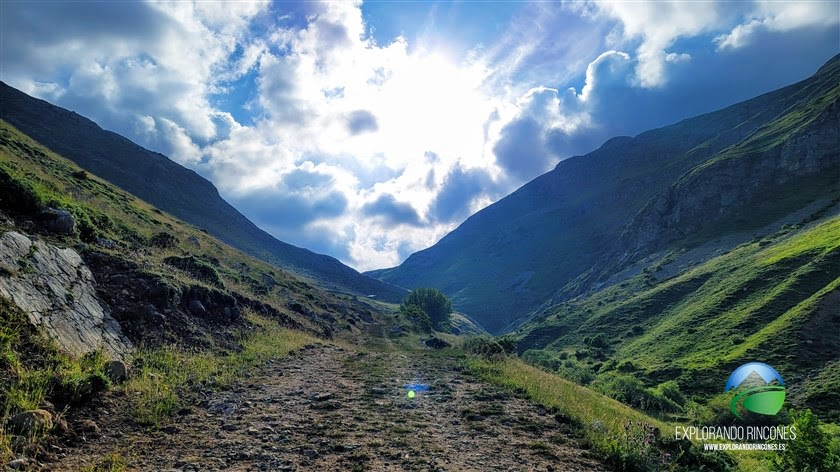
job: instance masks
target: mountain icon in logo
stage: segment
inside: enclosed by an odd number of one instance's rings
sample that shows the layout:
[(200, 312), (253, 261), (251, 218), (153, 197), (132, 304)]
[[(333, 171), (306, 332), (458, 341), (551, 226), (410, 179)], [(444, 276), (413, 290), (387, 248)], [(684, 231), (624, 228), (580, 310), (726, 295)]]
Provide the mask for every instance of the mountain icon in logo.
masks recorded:
[(766, 364), (758, 362), (749, 362), (738, 367), (729, 377), (724, 392), (737, 391), (730, 403), (730, 409), (737, 418), (743, 419), (738, 412), (739, 402), (747, 411), (764, 415), (774, 415), (778, 413), (783, 405), (786, 393), (783, 379), (779, 373), (772, 367)]

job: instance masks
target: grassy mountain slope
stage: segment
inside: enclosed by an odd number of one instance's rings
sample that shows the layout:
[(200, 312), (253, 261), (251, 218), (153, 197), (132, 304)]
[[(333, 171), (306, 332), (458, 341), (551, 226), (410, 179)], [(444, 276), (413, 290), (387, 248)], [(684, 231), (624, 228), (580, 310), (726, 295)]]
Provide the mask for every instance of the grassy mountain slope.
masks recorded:
[(744, 244), (673, 277), (661, 278), (658, 274), (667, 271), (668, 260), (652, 262), (642, 273), (606, 289), (553, 306), (522, 326), (516, 333), (520, 351), (534, 350), (524, 356), (553, 370), (576, 369), (586, 373), (587, 381), (626, 372), (652, 386), (675, 378), (681, 390), (707, 400), (721, 391), (728, 374), (737, 366), (752, 359), (770, 363), (785, 376), (793, 404), (810, 406), (824, 418), (838, 421), (837, 367), (840, 356), (840, 242), (840, 198), (827, 205), (829, 217), (789, 226), (774, 234)]
[[(837, 77), (840, 58), (834, 58), (812, 78), (730, 107), (632, 137), (614, 138), (592, 153), (564, 160), (552, 171), (533, 180), (509, 196), (475, 214), (432, 247), (414, 254), (398, 267), (370, 272), (372, 276), (404, 287), (433, 286), (450, 295), (457, 308), (471, 315), (491, 332), (499, 332), (550, 298), (561, 288), (574, 281), (568, 293), (574, 295), (588, 289), (614, 271), (678, 239), (692, 237), (694, 245), (736, 229), (760, 225), (803, 206), (833, 190), (838, 157), (822, 134), (836, 123)], [(811, 149), (815, 132), (825, 145), (814, 149), (813, 167), (796, 168), (794, 156), (800, 149)], [(692, 198), (693, 192), (733, 169), (729, 162), (741, 173), (731, 175), (727, 185), (708, 186), (708, 191)], [(762, 192), (771, 191), (774, 185), (783, 190), (784, 199), (766, 199)], [(752, 209), (756, 200), (761, 201), (762, 218), (744, 222), (757, 214)], [(697, 232), (689, 221), (714, 223), (701, 228), (709, 233)], [(700, 196), (729, 198), (710, 203)], [(744, 181), (758, 176), (767, 180)], [(789, 145), (799, 139), (799, 147)]]
[[(329, 336), (335, 330), (357, 330), (354, 324), (371, 321), (371, 303), (359, 301), (354, 296), (330, 293), (294, 275), (244, 253), (189, 225), (82, 169), (72, 162), (52, 152), (4, 121), (0, 121), (0, 214), (0, 229), (21, 231), (65, 247), (75, 245), (96, 277), (99, 294), (133, 339), (147, 344), (154, 339), (148, 336), (161, 329), (164, 335), (155, 337), (159, 341), (188, 337), (193, 326), (198, 336), (193, 340), (200, 344), (204, 335), (213, 331), (198, 329), (204, 321), (193, 315), (187, 305), (190, 298), (204, 298), (209, 319), (234, 306), (268, 314), (290, 326)], [(76, 230), (70, 235), (55, 234), (44, 227), (42, 217), (45, 207), (68, 210), (76, 221)], [(165, 321), (151, 324), (143, 320), (150, 300), (154, 302)], [(166, 294), (139, 293), (157, 287)], [(214, 303), (218, 304), (219, 313), (214, 313)]]
[(341, 291), (350, 291), (364, 295), (373, 294), (388, 301), (400, 301), (405, 291), (362, 275), (331, 257), (315, 253), (277, 240), (256, 226), (220, 197), (215, 187), (207, 180), (158, 153), (151, 152), (115, 133), (101, 129), (93, 122), (77, 114), (31, 97), (5, 84), (0, 82), (0, 117), (52, 150), (73, 161), (86, 170), (114, 184), (182, 220), (204, 229), (221, 240), (251, 255), (278, 266), (313, 279), (324, 287)]

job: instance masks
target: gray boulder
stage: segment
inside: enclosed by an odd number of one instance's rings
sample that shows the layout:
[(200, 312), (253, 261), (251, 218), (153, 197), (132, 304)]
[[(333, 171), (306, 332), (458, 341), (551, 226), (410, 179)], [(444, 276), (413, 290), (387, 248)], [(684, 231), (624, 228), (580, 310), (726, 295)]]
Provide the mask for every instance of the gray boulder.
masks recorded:
[(53, 424), (52, 415), (46, 410), (37, 409), (19, 413), (13, 416), (9, 420), (9, 425), (13, 431), (22, 436), (29, 437), (45, 432), (51, 429)]
[(116, 383), (120, 383), (124, 381), (128, 378), (128, 374), (129, 370), (127, 365), (125, 362), (118, 360), (112, 360), (107, 362), (104, 369), (105, 373), (112, 382)]
[(47, 208), (42, 214), (43, 223), (46, 229), (57, 234), (67, 235), (71, 235), (75, 232), (76, 223), (75, 219), (71, 213), (66, 210), (61, 209)]

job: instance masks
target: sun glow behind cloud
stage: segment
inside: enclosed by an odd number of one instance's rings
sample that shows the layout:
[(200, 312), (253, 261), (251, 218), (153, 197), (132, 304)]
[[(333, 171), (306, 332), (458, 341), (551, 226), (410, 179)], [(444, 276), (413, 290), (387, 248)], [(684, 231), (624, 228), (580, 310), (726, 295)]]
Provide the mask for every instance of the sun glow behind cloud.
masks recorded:
[[(614, 134), (631, 134), (745, 98), (807, 75), (837, 49), (837, 3), (808, 2), (795, 8), (766, 2), (732, 4), (724, 2), (632, 4), (604, 1), (579, 3), (451, 4), (371, 5), (346, 2), (301, 2), (3, 3), (2, 80), (30, 93), (81, 113), (200, 172), (214, 182), (225, 197), (259, 225), (283, 240), (334, 256), (361, 270), (395, 265), (412, 252), (431, 245), (473, 213), (554, 166), (560, 159), (589, 151)], [(751, 71), (749, 61), (761, 61), (775, 72)], [(761, 48), (762, 37), (785, 42), (783, 47)]]

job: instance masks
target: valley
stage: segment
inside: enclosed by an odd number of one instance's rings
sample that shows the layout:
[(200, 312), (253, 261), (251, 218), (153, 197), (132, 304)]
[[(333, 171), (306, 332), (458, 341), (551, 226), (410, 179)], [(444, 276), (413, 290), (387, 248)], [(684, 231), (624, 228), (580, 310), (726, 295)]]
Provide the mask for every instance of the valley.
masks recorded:
[[(472, 216), (434, 245), (407, 257), (400, 266), (360, 273), (336, 260), (274, 239), (224, 201), (209, 180), (69, 111), (0, 84), (0, 388), (3, 394), (0, 463), (19, 470), (142, 470), (786, 470), (792, 462), (827, 471), (839, 464), (840, 307), (840, 56), (836, 56), (806, 80), (723, 109), (629, 137), (615, 137), (587, 155), (572, 157)], [(770, 417), (746, 416), (762, 426), (798, 425), (804, 439), (788, 453), (703, 451), (703, 443), (673, 438), (677, 425), (729, 427), (741, 418), (724, 387), (728, 375), (742, 363), (756, 360), (774, 365), (786, 382), (785, 408)], [(443, 305), (443, 313), (407, 302), (412, 289)]]

